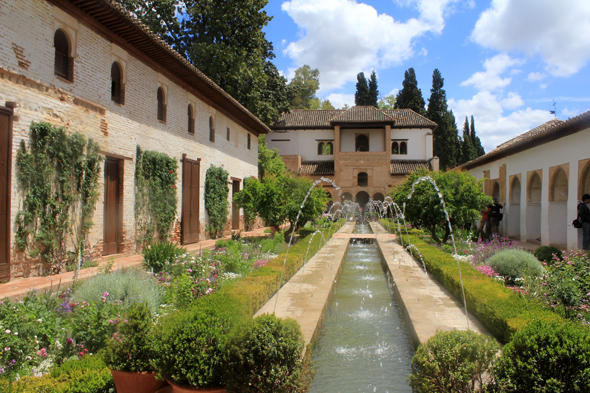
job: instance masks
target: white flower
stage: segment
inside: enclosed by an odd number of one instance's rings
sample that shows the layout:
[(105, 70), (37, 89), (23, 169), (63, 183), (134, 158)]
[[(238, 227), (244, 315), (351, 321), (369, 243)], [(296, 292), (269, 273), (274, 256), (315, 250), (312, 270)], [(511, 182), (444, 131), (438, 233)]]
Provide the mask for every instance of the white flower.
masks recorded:
[(37, 319), (38, 324), (39, 323), (42, 323), (42, 319)]

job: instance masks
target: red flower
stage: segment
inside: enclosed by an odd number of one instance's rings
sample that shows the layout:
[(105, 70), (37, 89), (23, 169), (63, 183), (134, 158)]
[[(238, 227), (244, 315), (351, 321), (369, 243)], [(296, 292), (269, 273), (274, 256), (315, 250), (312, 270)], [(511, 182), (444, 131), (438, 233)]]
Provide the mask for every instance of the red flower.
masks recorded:
[(174, 172), (172, 170), (168, 172), (172, 174)]
[(172, 185), (172, 188), (175, 188), (175, 185)]

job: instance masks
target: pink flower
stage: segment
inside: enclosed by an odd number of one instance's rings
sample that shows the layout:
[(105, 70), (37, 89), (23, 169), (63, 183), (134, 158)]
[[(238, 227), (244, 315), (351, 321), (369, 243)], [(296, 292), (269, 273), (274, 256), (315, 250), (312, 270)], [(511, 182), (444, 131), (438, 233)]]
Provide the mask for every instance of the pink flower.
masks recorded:
[(48, 355), (46, 350), (45, 348), (41, 348), (43, 349), (39, 350), (36, 354), (41, 357), (45, 358)]
[(6, 351), (10, 351), (10, 347), (5, 347), (4, 350)]

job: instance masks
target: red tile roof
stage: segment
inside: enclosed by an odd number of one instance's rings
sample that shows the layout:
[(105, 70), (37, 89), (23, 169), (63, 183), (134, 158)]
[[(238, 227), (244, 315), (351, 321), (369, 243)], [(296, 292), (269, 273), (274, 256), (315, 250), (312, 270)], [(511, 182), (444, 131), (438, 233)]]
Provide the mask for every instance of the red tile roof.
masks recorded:
[(301, 167), (299, 171), (300, 174), (315, 175), (334, 175), (335, 171), (334, 170), (334, 161), (306, 161), (301, 163)]
[(390, 171), (391, 175), (406, 175), (419, 169), (424, 169), (431, 170), (430, 160), (392, 160), (390, 166)]

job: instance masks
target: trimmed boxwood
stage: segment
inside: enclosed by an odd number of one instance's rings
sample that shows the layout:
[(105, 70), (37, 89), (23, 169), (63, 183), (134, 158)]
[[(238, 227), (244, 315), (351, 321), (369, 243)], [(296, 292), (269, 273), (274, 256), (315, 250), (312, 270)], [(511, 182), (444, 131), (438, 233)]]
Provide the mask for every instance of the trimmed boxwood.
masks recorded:
[(587, 326), (575, 324), (568, 321), (551, 322), (537, 321), (514, 335), (513, 340), (504, 347), (501, 357), (494, 367), (492, 372), (493, 380), (490, 391), (501, 392), (590, 392), (590, 330)]
[[(476, 316), (500, 341), (505, 343), (509, 341), (512, 335), (534, 320), (558, 321), (563, 319), (558, 315), (543, 308), (539, 303), (531, 302), (475, 269), (471, 264), (464, 262), (459, 262), (463, 280), (468, 310)], [(410, 236), (409, 240), (419, 251), (424, 261), (427, 271), (450, 291), (459, 301), (463, 299), (457, 266), (457, 261), (450, 255), (439, 249), (424, 242), (416, 237)], [(411, 251), (418, 259), (417, 252), (413, 247)], [(406, 246), (408, 238), (404, 236), (402, 240)]]

